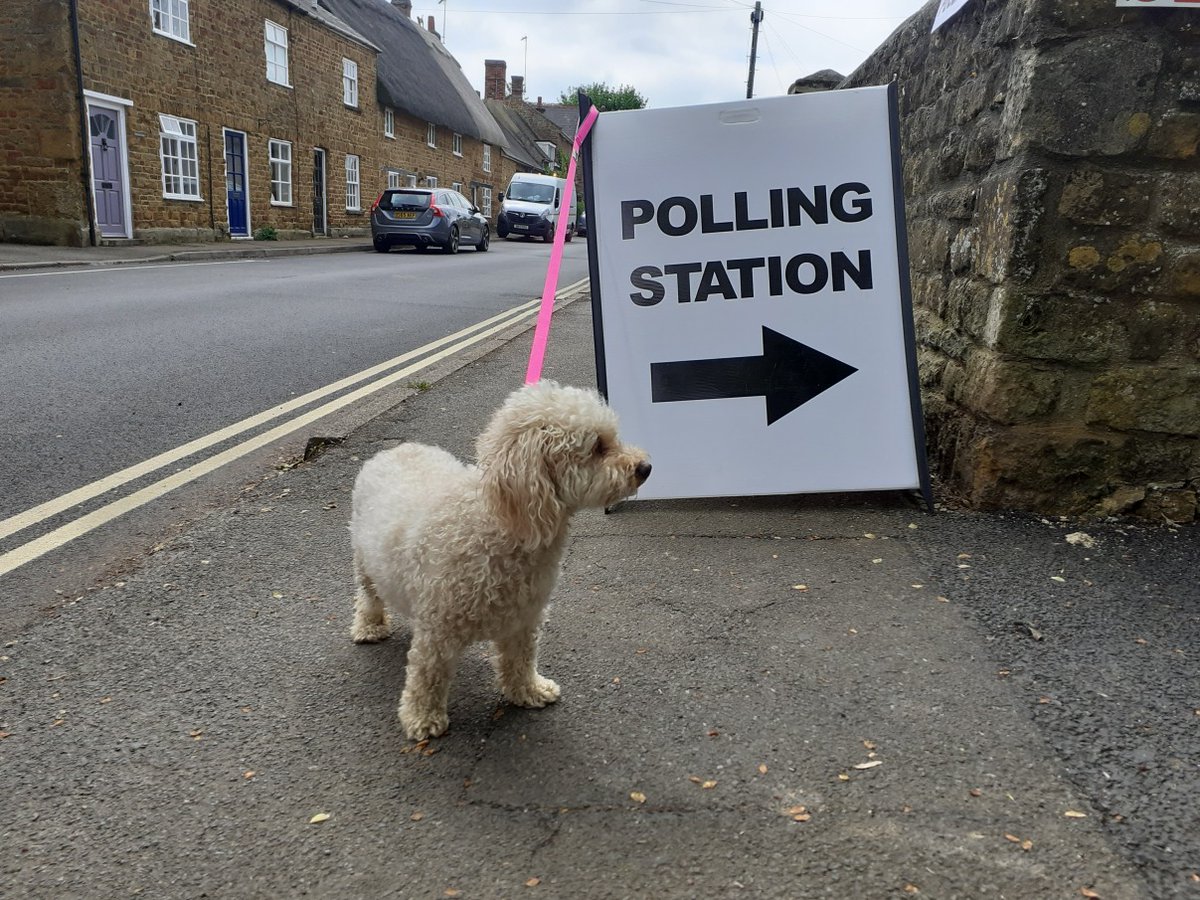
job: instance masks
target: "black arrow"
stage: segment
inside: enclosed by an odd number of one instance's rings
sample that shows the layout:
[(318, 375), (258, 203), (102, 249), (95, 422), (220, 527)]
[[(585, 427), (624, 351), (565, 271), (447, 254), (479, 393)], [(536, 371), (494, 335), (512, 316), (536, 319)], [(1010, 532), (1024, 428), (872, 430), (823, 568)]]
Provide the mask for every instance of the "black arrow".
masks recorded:
[(651, 364), (652, 402), (667, 402), (759, 396), (765, 396), (768, 426), (854, 373), (857, 369), (763, 325), (762, 329), (763, 351), (761, 356), (676, 361)]

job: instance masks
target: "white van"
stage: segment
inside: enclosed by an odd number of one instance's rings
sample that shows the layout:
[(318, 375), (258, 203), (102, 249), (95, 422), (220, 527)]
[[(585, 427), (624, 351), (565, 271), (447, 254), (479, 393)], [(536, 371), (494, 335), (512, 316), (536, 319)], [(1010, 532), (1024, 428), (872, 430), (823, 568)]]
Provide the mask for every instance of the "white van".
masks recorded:
[[(553, 241), (565, 179), (533, 173), (515, 173), (505, 193), (500, 196), (500, 210), (497, 220), (497, 235), (503, 239), (511, 235), (540, 237), (547, 242)], [(576, 219), (574, 199), (568, 212), (568, 223), (564, 240), (570, 241), (574, 234)]]

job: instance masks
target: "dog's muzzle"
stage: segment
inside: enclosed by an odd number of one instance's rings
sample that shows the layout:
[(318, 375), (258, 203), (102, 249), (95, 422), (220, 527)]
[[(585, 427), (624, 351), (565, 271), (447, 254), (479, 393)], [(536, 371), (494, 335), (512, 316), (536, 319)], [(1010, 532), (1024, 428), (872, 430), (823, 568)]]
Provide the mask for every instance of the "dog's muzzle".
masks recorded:
[(634, 471), (635, 477), (639, 485), (643, 484), (649, 477), (652, 468), (650, 462), (642, 461), (637, 464)]

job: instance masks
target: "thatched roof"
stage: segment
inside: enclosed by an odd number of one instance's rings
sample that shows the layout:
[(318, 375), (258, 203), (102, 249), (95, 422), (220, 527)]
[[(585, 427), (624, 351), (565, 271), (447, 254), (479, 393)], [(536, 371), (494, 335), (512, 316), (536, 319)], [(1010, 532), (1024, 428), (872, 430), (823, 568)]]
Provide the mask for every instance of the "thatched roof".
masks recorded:
[(385, 0), (318, 0), (321, 6), (359, 33), (368, 35), (380, 49), (377, 65), (377, 95), (380, 103), (473, 138), (497, 145), (504, 144), (504, 135), (463, 73), (460, 66), (436, 37)]
[(368, 39), (338, 18), (319, 6), (317, 0), (277, 0), (282, 4), (301, 14), (306, 15), (316, 20), (326, 27), (367, 47), (378, 52), (379, 48)]

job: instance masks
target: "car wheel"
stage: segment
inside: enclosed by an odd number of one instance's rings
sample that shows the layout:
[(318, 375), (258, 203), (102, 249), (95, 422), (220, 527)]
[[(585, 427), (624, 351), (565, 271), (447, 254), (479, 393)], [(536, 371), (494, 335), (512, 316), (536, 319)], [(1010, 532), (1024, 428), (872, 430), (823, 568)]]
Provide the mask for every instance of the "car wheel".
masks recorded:
[(377, 252), (386, 253), (390, 250), (390, 243), (384, 238), (377, 237), (372, 240), (374, 248)]
[(448, 254), (455, 254), (459, 251), (460, 235), (457, 226), (452, 226), (450, 232), (449, 240), (443, 248), (444, 252)]
[(479, 252), (485, 252), (489, 249), (490, 239), (490, 234), (489, 229), (485, 224), (482, 229), (482, 230), (480, 239), (475, 248)]
[(564, 238), (565, 242), (571, 242), (574, 235), (573, 231), (569, 225)]

